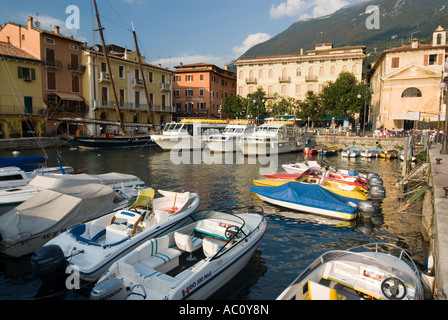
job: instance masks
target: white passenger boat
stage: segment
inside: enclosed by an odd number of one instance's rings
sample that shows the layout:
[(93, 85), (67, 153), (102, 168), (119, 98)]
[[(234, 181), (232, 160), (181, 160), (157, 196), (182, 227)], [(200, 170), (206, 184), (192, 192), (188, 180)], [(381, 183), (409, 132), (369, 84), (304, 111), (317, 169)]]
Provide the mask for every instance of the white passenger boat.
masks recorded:
[(227, 122), (223, 120), (193, 119), (184, 119), (178, 123), (168, 123), (165, 127), (161, 135), (152, 135), (152, 140), (164, 150), (193, 150), (197, 149), (201, 150), (205, 147), (207, 138), (212, 135), (219, 134), (226, 128)]
[(244, 137), (249, 135), (253, 133), (255, 129), (255, 125), (251, 122), (246, 120), (231, 120), (225, 129), (222, 134), (216, 135), (212, 135), (207, 139), (206, 146), (211, 152), (233, 152), (237, 151), (236, 143)]
[(355, 247), (347, 250), (332, 250), (325, 253), (318, 258), (307, 268), (278, 296), (276, 300), (404, 300), (424, 300), (424, 289), (420, 273), (413, 260), (402, 248), (389, 244), (374, 243)]
[(267, 223), (263, 215), (254, 213), (231, 214), (208, 210), (195, 213), (192, 217), (191, 223), (168, 234), (146, 242), (111, 266), (106, 274), (102, 276), (91, 292), (91, 298), (104, 300), (115, 299), (158, 300), (205, 299), (228, 282), (247, 264), (257, 247), (265, 232)]
[(366, 150), (361, 151), (361, 157), (368, 158), (378, 158), (382, 152), (382, 150), (381, 149), (377, 147), (373, 147)]
[(74, 187), (52, 190), (43, 190), (33, 197), (14, 208), (0, 217), (0, 252), (9, 256), (18, 257), (29, 254), (42, 247), (45, 243), (71, 227), (99, 217), (112, 211), (127, 206), (131, 198), (137, 194), (134, 188), (122, 188), (116, 192), (110, 187), (100, 184), (87, 184)]
[(254, 133), (245, 137), (236, 143), (238, 147), (245, 155), (258, 155), (279, 154), (299, 151), (303, 151), (307, 147), (313, 147), (315, 144), (315, 137), (310, 135), (301, 135), (298, 130), (293, 121), (272, 120), (274, 121), (268, 121), (256, 128)]
[(341, 154), (342, 157), (353, 158), (360, 156), (362, 150), (360, 148), (356, 146), (352, 146), (352, 147), (347, 148), (342, 151)]
[(0, 215), (5, 213), (18, 205), (31, 198), (43, 190), (52, 189), (60, 189), (75, 186), (79, 186), (92, 183), (107, 185), (113, 189), (143, 187), (145, 182), (136, 176), (132, 175), (112, 172), (98, 175), (81, 174), (67, 175), (58, 174), (48, 175), (38, 175), (31, 180), (27, 185), (0, 190)]
[(67, 265), (79, 271), (80, 279), (88, 281), (96, 281), (107, 269), (111, 264), (131, 251), (144, 242), (165, 232), (192, 214), (197, 208), (199, 204), (199, 198), (197, 194), (188, 192), (180, 193), (158, 190), (161, 196), (154, 198), (154, 190), (150, 189), (147, 191), (141, 190), (135, 203), (126, 209), (116, 211), (70, 229), (51, 240), (42, 248), (36, 251), (31, 258), (33, 273), (44, 281), (57, 276), (60, 272), (64, 273)]

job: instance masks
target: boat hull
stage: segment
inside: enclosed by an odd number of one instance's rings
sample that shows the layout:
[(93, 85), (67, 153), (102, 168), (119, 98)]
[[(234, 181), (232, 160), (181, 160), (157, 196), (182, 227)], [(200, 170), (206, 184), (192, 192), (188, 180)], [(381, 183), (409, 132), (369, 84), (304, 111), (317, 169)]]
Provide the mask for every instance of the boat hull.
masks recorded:
[(153, 146), (155, 145), (150, 136), (134, 136), (130, 137), (113, 137), (109, 138), (97, 137), (77, 137), (61, 138), (67, 141), (77, 148), (86, 149), (114, 148), (123, 148), (146, 147)]

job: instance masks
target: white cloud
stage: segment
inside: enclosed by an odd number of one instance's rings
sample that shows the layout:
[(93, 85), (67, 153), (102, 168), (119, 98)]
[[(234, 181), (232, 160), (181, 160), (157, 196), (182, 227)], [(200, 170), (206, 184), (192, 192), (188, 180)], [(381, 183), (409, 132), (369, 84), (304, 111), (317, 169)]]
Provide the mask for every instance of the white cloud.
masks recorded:
[(265, 33), (255, 33), (257, 34), (252, 34), (247, 37), (243, 42), (241, 46), (237, 46), (233, 48), (233, 52), (236, 58), (240, 56), (246, 52), (249, 49), (255, 45), (266, 41), (270, 39), (271, 37), (269, 34)]
[(277, 19), (281, 18), (285, 16), (292, 17), (298, 16), (299, 20), (309, 18), (314, 18), (327, 15), (332, 13), (345, 6), (351, 4), (347, 1), (343, 0), (288, 0), (282, 3), (277, 6), (272, 6), (270, 10), (270, 19)]

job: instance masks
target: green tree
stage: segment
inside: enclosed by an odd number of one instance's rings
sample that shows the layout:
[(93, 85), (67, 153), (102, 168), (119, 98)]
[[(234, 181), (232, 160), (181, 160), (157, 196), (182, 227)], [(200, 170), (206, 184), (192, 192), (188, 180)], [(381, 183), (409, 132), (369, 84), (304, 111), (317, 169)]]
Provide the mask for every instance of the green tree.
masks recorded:
[[(366, 92), (365, 85), (358, 81), (352, 73), (348, 72), (342, 72), (335, 82), (328, 82), (324, 87), (320, 96), (322, 102), (323, 108), (328, 116), (334, 117), (343, 116), (347, 118), (358, 113), (363, 105)], [(358, 95), (361, 95), (359, 99)]]
[(241, 119), (246, 117), (246, 105), (247, 105), (244, 98), (238, 95), (231, 95), (233, 96), (229, 96), (225, 99), (221, 109), (222, 111), (227, 117), (232, 119), (237, 118)]
[(258, 119), (260, 119), (264, 118), (267, 114), (265, 103), (267, 99), (265, 91), (261, 88), (258, 88), (254, 93), (248, 94), (246, 100), (248, 111), (248, 115), (255, 119), (258, 117)]
[(302, 119), (302, 121), (307, 121), (309, 117), (310, 121), (320, 121), (325, 119), (326, 111), (322, 107), (322, 103), (319, 95), (318, 95), (313, 91), (307, 91), (306, 98), (298, 103), (298, 107), (297, 114), (298, 118)]
[(282, 116), (286, 114), (290, 115), (294, 115), (297, 104), (297, 100), (291, 97), (280, 96), (277, 92), (274, 95), (275, 100), (272, 106), (272, 116)]

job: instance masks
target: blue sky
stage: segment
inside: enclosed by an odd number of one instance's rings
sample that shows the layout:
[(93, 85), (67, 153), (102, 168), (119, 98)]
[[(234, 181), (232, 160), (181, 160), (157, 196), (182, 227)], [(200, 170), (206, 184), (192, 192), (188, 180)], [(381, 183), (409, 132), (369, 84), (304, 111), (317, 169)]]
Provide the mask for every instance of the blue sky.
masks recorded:
[[(361, 0), (197, 0), (97, 0), (98, 7), (107, 42), (135, 50), (132, 34), (132, 22), (138, 35), (140, 49), (149, 62), (172, 68), (173, 65), (201, 62), (213, 63), (221, 67), (238, 57), (255, 44), (265, 41), (283, 31), (298, 20), (317, 17), (329, 14), (346, 5), (361, 2)], [(89, 45), (101, 42), (98, 33), (91, 30), (97, 29), (92, 0), (15, 0), (3, 0), (0, 15), (0, 24), (10, 21), (26, 25), (28, 15), (40, 22), (43, 29), (52, 30), (54, 25), (60, 25), (63, 35), (73, 35), (77, 40), (86, 41)], [(79, 7), (79, 29), (66, 29), (66, 21), (74, 11), (65, 12), (70, 4)]]

